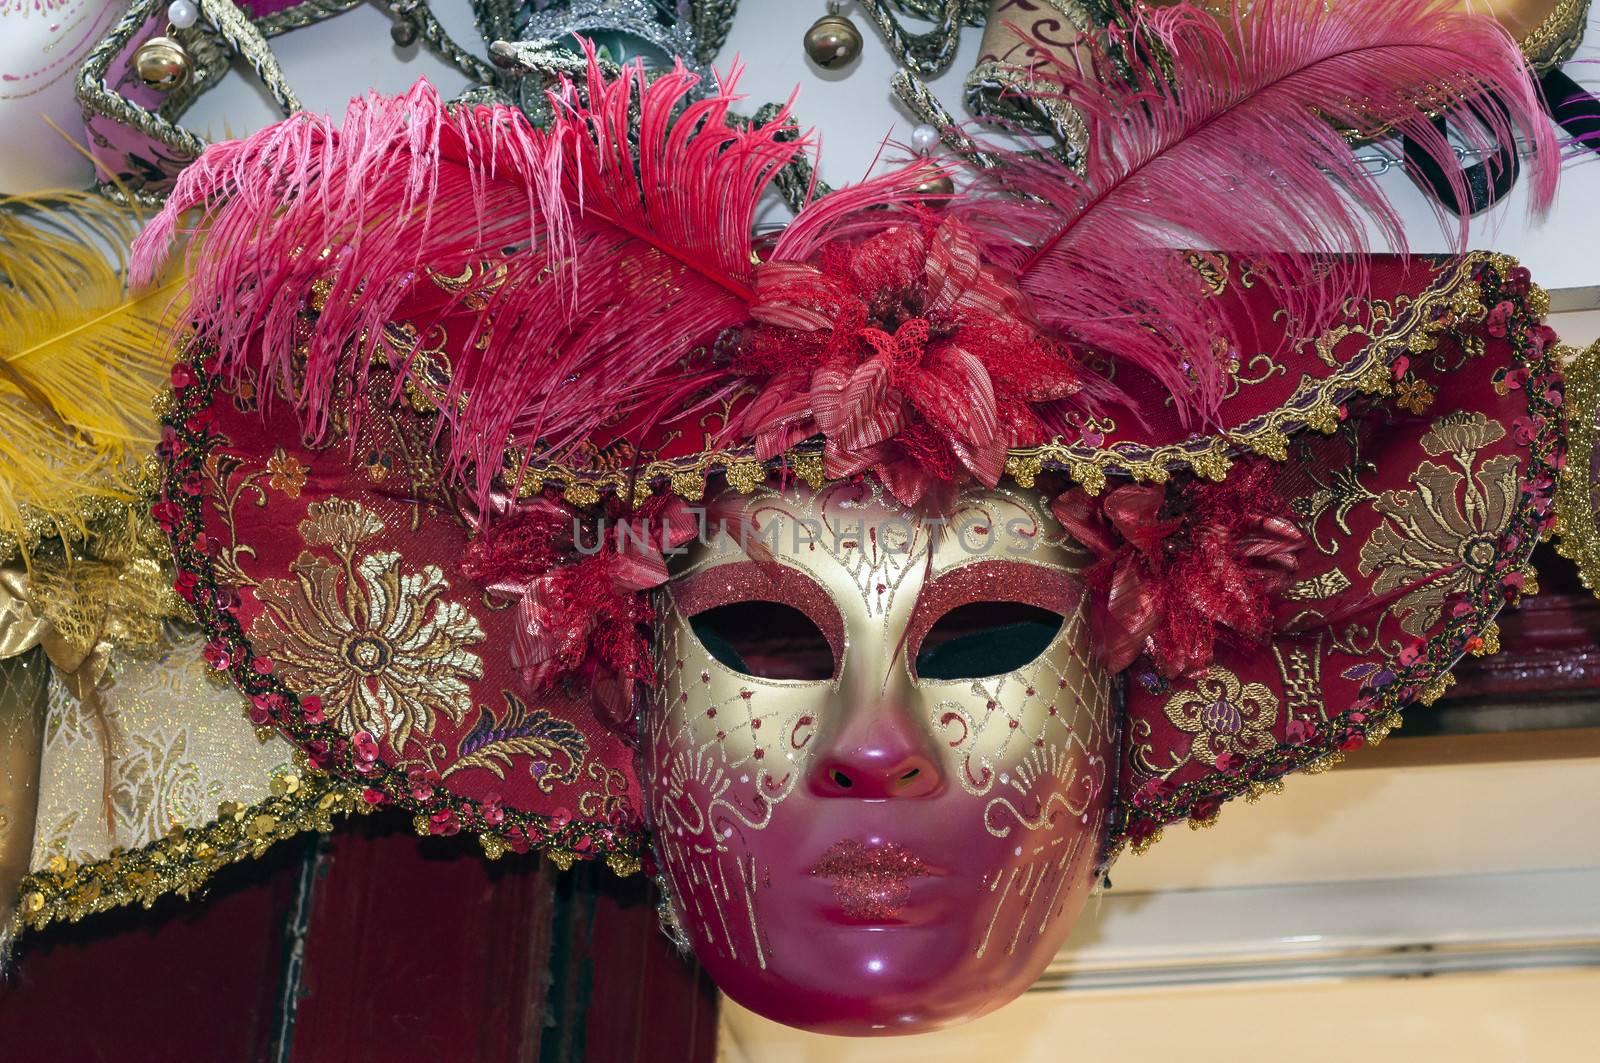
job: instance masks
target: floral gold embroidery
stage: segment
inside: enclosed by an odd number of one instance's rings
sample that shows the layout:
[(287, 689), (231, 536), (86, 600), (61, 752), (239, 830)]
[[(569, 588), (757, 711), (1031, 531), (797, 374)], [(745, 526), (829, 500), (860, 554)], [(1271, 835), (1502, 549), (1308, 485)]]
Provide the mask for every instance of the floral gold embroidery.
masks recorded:
[(1412, 586), (1394, 605), (1404, 631), (1420, 638), (1437, 622), (1447, 595), (1468, 590), (1479, 576), (1490, 572), (1497, 556), (1496, 543), (1514, 513), (1519, 495), (1517, 457), (1505, 453), (1477, 464), (1476, 454), (1505, 436), (1504, 427), (1480, 413), (1459, 413), (1437, 420), (1420, 442), (1428, 456), (1447, 458), (1449, 466), (1423, 461), (1411, 475), (1414, 491), (1385, 491), (1374, 505), (1389, 519), (1375, 530), (1361, 551), (1359, 571), (1364, 575), (1377, 574), (1372, 591), (1381, 595)]
[(1265, 684), (1257, 682), (1242, 684), (1234, 672), (1214, 663), (1194, 684), (1194, 689), (1177, 693), (1164, 706), (1165, 715), (1179, 729), (1194, 735), (1192, 750), (1212, 766), (1223, 753), (1231, 753), (1246, 757), (1259, 755), (1276, 744), (1272, 729), (1278, 717), (1279, 701)]
[(211, 487), (211, 503), (225, 530), (217, 539), (220, 550), (215, 562), (217, 577), (223, 584), (236, 589), (255, 585), (254, 581), (243, 569), (243, 560), (256, 557), (256, 550), (247, 543), (241, 543), (238, 536), (239, 508), (240, 504), (264, 510), (268, 500), (266, 489), (260, 483), (264, 470), (247, 471), (245, 461), (238, 455), (223, 451), (215, 451), (207, 456), (202, 466), (203, 477)]
[(378, 516), (356, 503), (331, 500), (312, 504), (299, 530), (306, 545), (326, 547), (338, 557), (335, 562), (305, 551), (291, 567), (295, 580), (263, 580), (256, 594), (266, 611), (251, 625), (251, 637), (299, 692), (319, 694), (333, 722), (350, 731), (365, 729), (388, 740), (396, 750), (406, 745), (414, 730), (430, 731), (436, 711), (460, 723), (473, 704), (467, 680), (483, 676), (483, 659), (464, 648), (485, 638), (477, 619), (460, 603), (440, 600), (449, 588), (439, 567), (430, 565), (415, 573), (404, 573), (400, 553), (386, 550), (357, 557), (357, 546), (385, 528)]
[(302, 538), (308, 546), (330, 546), (338, 553), (350, 551), (359, 543), (382, 532), (385, 526), (378, 516), (358, 503), (337, 499), (313, 503), (308, 508), (308, 518), (299, 525)]
[(1408, 373), (1395, 386), (1396, 403), (1402, 408), (1416, 415), (1424, 413), (1434, 400), (1434, 391), (1426, 381)]
[(307, 468), (280, 446), (269, 459), (266, 464), (269, 475), (269, 486), (290, 498), (298, 498), (306, 480)]

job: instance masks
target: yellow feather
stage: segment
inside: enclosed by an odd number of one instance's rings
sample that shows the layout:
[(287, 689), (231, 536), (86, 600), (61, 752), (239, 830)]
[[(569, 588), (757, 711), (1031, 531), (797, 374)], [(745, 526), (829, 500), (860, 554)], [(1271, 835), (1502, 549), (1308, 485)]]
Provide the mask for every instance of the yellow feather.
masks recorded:
[(0, 199), (0, 532), (23, 540), (26, 525), (41, 518), (82, 531), (78, 511), (85, 498), (131, 498), (136, 465), (152, 450), (160, 429), (152, 404), (168, 380), (172, 328), (181, 311), (182, 281), (169, 276), (150, 290), (130, 294), (125, 281), (127, 248), (141, 221), (136, 212), (89, 193), (64, 192)]

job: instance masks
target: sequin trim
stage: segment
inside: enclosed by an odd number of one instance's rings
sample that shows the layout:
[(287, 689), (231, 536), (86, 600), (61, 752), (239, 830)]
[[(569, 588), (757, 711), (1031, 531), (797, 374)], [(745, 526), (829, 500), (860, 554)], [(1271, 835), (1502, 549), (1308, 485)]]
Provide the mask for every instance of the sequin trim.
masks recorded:
[(81, 865), (57, 855), (21, 880), (8, 934), (15, 935), (24, 929), (37, 930), (58, 922), (75, 922), (87, 916), (137, 902), (147, 909), (166, 894), (187, 897), (203, 888), (214, 874), (233, 863), (262, 856), (273, 844), (307, 831), (331, 831), (335, 817), (371, 810), (359, 788), (301, 766), (300, 770), (275, 777), (272, 796), (249, 807), (226, 801), (219, 807), (216, 819), (202, 827), (174, 830), (168, 836), (145, 847)]
[(174, 371), (175, 401), (165, 419), (164, 466), (157, 520), (166, 528), (175, 564), (177, 586), (211, 641), (211, 655), (253, 705), (309, 757), (311, 767), (359, 785), (363, 803), (393, 804), (412, 814), (412, 824), (419, 834), (474, 833), (491, 859), (509, 851), (539, 850), (564, 870), (575, 860), (603, 858), (618, 875), (637, 871), (643, 836), (637, 828), (564, 816), (546, 816), (497, 805), (489, 806), (435, 785), (418, 789), (403, 771), (364, 754), (362, 747), (324, 716), (321, 700), (297, 695), (277, 676), (274, 662), (254, 651), (230, 605), (230, 596), (218, 578), (216, 563), (204, 547), (204, 492), (199, 489), (206, 458), (226, 442), (209, 410), (219, 385), (215, 360), (195, 346)]

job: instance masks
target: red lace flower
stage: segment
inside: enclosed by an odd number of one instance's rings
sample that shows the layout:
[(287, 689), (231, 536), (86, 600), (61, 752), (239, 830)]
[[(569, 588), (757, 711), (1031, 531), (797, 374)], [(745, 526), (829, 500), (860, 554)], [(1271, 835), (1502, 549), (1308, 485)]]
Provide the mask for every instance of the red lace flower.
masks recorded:
[(772, 262), (758, 268), (753, 320), (734, 359), (735, 373), (761, 379), (759, 391), (734, 430), (754, 437), (760, 457), (768, 459), (807, 437), (822, 434), (826, 475), (840, 479), (872, 468), (897, 500), (913, 505), (931, 489), (969, 475), (990, 487), (1000, 479), (1007, 448), (1045, 442), (1053, 431), (1032, 406), (1064, 398), (1080, 389), (1071, 359), (1033, 325), (1026, 298), (1013, 284), (982, 263), (972, 234), (954, 220), (896, 226), (864, 240), (827, 244), (815, 263)]
[(1078, 487), (1058, 497), (1051, 510), (1069, 533), (1099, 557), (1084, 575), (1091, 592), (1091, 632), (1104, 665), (1113, 672), (1123, 670), (1142, 653), (1149, 655), (1157, 671), (1169, 678), (1201, 670), (1211, 664), (1219, 636), (1244, 644), (1260, 644), (1271, 634), (1277, 597), (1294, 577), (1306, 536), (1288, 519), (1272, 482), (1275, 472), (1263, 461), (1236, 468), (1224, 484), (1193, 483), (1171, 492), (1159, 486), (1125, 485), (1097, 499)]

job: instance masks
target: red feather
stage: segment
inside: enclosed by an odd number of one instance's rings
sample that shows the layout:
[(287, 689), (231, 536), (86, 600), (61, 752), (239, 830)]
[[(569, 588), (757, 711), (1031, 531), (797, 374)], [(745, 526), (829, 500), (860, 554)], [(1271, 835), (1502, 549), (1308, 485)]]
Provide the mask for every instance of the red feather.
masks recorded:
[[(1360, 259), (1329, 257), (1366, 251), (1368, 222), (1398, 250), (1405, 246), (1400, 221), (1376, 182), (1363, 171), (1341, 130), (1364, 138), (1403, 132), (1456, 173), (1456, 157), (1416, 103), (1426, 89), (1448, 93), (1452, 126), (1472, 147), (1486, 147), (1520, 133), (1534, 149), (1527, 168), (1535, 205), (1548, 205), (1557, 174), (1555, 141), (1516, 45), (1491, 17), (1459, 13), (1455, 0), (1379, 0), (1329, 5), (1322, 0), (1260, 0), (1225, 20), (1187, 6), (1142, 14), (1133, 35), (1152, 34), (1171, 57), (1171, 79), (1141, 66), (1130, 81), (1102, 84), (1096, 70), (1109, 70), (1101, 45), (1095, 70), (1054, 69), (1061, 95), (1085, 113), (1090, 134), (1085, 175), (1052, 161), (1021, 158), (986, 175), (1001, 194), (953, 206), (987, 237), (986, 252), (1013, 268), (1044, 322), (1071, 339), (1148, 371), (1171, 391), (1187, 424), (1210, 419), (1221, 399), (1226, 358), (1258, 340), (1224, 333), (1195, 272), (1167, 250), (1188, 247), (1242, 252), (1258, 260), (1257, 275), (1282, 301), (1301, 334), (1312, 334), (1367, 283)], [(1457, 239), (1465, 243), (1467, 221), (1462, 218)]]

